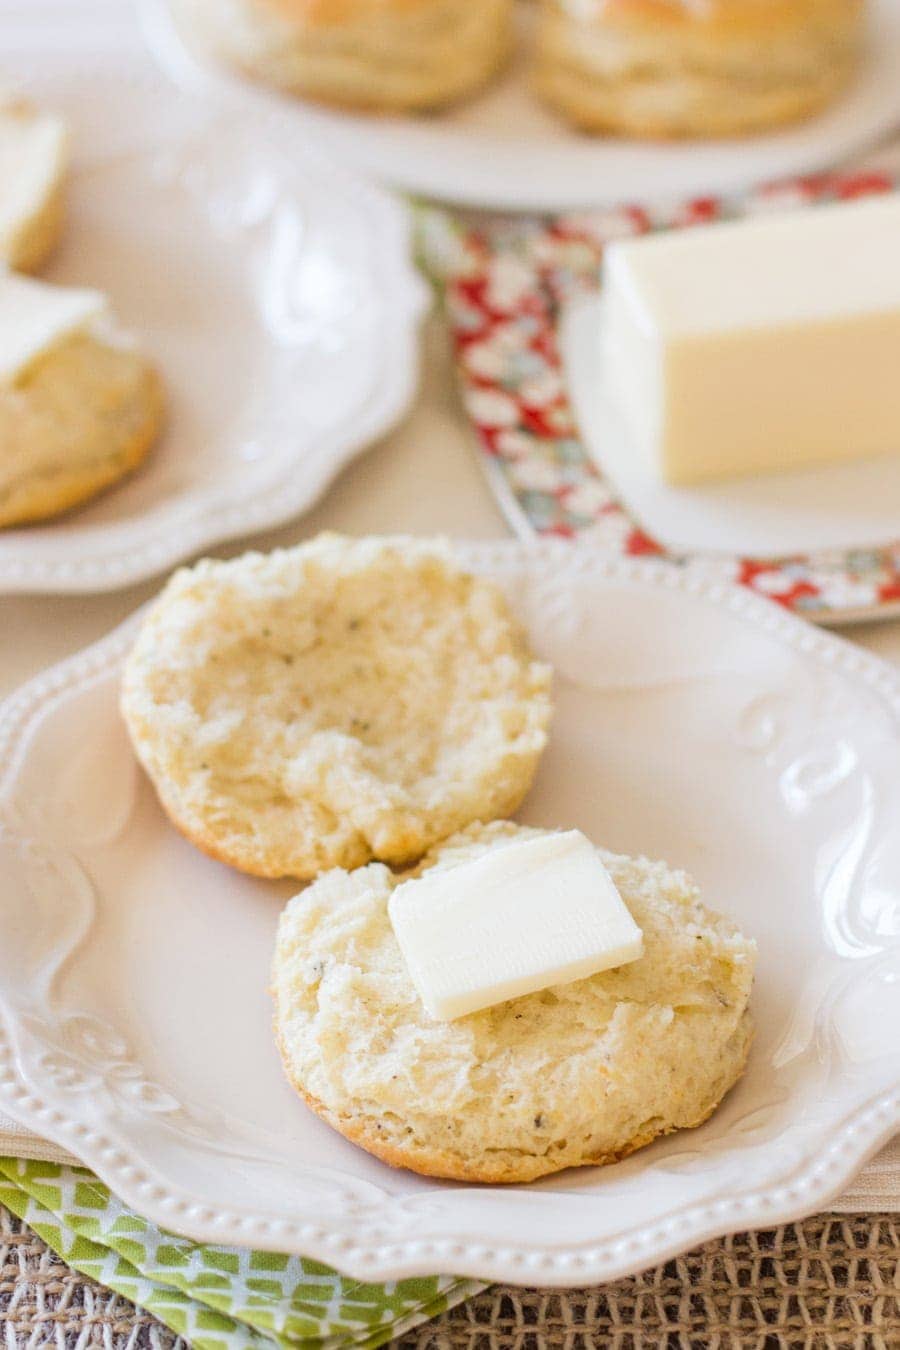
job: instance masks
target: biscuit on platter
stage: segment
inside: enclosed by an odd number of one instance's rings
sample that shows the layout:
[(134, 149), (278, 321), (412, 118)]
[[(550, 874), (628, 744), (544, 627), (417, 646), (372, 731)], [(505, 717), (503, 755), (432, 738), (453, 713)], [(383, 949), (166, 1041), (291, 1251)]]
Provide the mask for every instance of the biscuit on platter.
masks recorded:
[(737, 135), (771, 128), (809, 116), (826, 106), (844, 89), (858, 67), (862, 50), (865, 0), (669, 0), (542, 0), (536, 86), (544, 100), (584, 130), (642, 137), (707, 137)]
[(153, 366), (112, 328), (103, 297), (94, 292), (72, 290), (5, 273), (0, 276), (0, 527), (40, 521), (82, 503), (124, 476), (142, 461), (157, 436), (163, 417), (162, 384)]
[(388, 903), (393, 888), (432, 867), (453, 869), (508, 839), (541, 833), (506, 822), (473, 826), (435, 848), (414, 872), (398, 876), (377, 863), (351, 873), (334, 870), (289, 902), (280, 921), (272, 978), (276, 1034), (287, 1078), (314, 1111), (346, 1137), (388, 1163), (428, 1175), (483, 1183), (524, 1182), (570, 1167), (611, 1163), (673, 1130), (697, 1126), (710, 1115), (744, 1069), (752, 1034), (748, 1007), (756, 949), (731, 923), (703, 906), (689, 877), (658, 863), (598, 852), (633, 917), (644, 933), (644, 956), (627, 965), (445, 1022), (431, 1019), (417, 995), (389, 920)]
[(487, 82), (505, 60), (511, 45), (512, 0), (171, 0), (177, 17), (188, 39), (255, 78), (298, 95), (346, 107), (390, 111), (408, 111), (438, 107), (467, 96)]
[(18, 270), (30, 271), (40, 267), (56, 243), (63, 224), (63, 181), (67, 158), (67, 132), (61, 119), (36, 109), (26, 102), (0, 102), (0, 262)]
[(545, 743), (550, 716), (550, 669), (535, 662), (499, 588), (458, 569), (448, 548), (428, 541), (322, 536), (299, 547), (222, 562), (207, 560), (175, 574), (148, 615), (125, 667), (122, 706), (136, 751), (175, 826), (209, 855), (255, 875), (306, 879), (335, 866), (357, 867), (373, 859), (401, 865), (420, 858), (431, 845), (476, 819), (501, 817), (515, 810), (528, 790)]

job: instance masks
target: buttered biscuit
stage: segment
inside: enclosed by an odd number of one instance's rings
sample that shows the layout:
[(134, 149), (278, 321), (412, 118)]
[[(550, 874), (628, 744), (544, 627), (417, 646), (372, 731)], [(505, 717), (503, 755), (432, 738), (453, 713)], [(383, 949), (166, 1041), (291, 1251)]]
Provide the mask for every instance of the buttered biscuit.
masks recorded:
[(512, 0), (175, 0), (175, 10), (188, 38), (257, 79), (299, 95), (349, 107), (393, 111), (424, 109), (444, 105), (471, 93), (489, 79), (505, 59), (511, 43)]
[(448, 1021), (436, 1021), (423, 1009), (387, 916), (392, 888), (430, 868), (453, 869), (512, 836), (538, 834), (506, 822), (473, 826), (435, 848), (414, 872), (398, 877), (382, 865), (328, 873), (290, 902), (281, 918), (273, 971), (276, 1033), (287, 1077), (309, 1106), (342, 1134), (385, 1161), (428, 1175), (485, 1183), (524, 1182), (569, 1167), (613, 1162), (669, 1132), (701, 1124), (742, 1073), (752, 1035), (748, 1007), (756, 949), (731, 923), (703, 907), (691, 880), (665, 865), (601, 852), (601, 857), (632, 916), (643, 932), (644, 955), (630, 964)]
[(31, 522), (53, 516), (86, 500), (125, 475), (143, 459), (160, 429), (163, 407), (160, 379), (144, 357), (121, 339), (112, 327), (103, 297), (96, 292), (57, 287), (8, 273), (0, 275), (0, 527)]
[(136, 750), (175, 826), (204, 851), (251, 874), (308, 878), (334, 866), (357, 867), (373, 858), (399, 865), (419, 858), (432, 844), (478, 818), (492, 819), (515, 811), (532, 781), (550, 718), (550, 669), (534, 662), (498, 588), (458, 570), (447, 547), (408, 539), (347, 539), (329, 534), (297, 548), (223, 562), (207, 561), (175, 574), (151, 610), (125, 667), (122, 706)]
[(57, 242), (63, 219), (63, 181), (67, 158), (67, 132), (61, 119), (36, 109), (26, 102), (0, 102), (0, 263), (21, 270), (33, 270), (40, 266)]
[(726, 136), (762, 130), (805, 117), (821, 109), (840, 93), (857, 69), (862, 47), (864, 0), (672, 0), (543, 0), (538, 44), (537, 89), (544, 99), (583, 129), (649, 137)]

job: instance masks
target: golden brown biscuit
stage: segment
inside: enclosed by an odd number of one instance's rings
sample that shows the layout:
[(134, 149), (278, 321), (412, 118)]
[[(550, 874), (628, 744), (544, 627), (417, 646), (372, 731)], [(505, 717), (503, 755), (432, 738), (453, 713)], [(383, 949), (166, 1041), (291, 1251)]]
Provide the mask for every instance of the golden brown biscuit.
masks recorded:
[(489, 79), (506, 58), (511, 39), (512, 0), (173, 0), (176, 17), (188, 38), (256, 79), (302, 96), (347, 107), (391, 111), (436, 108), (469, 95)]
[(42, 264), (57, 242), (63, 223), (63, 180), (67, 159), (67, 132), (61, 119), (36, 109), (25, 101), (0, 105), (0, 262), (18, 270), (33, 271)]
[(381, 865), (328, 873), (290, 902), (281, 917), (272, 975), (276, 1037), (288, 1079), (310, 1107), (338, 1131), (387, 1163), (433, 1176), (486, 1183), (525, 1182), (565, 1168), (614, 1162), (668, 1132), (702, 1124), (743, 1071), (752, 1035), (748, 1004), (757, 949), (731, 923), (702, 906), (690, 878), (661, 864), (604, 853), (600, 855), (644, 936), (644, 956), (628, 965), (498, 1005), (446, 1023), (431, 1019), (417, 995), (390, 924), (387, 902), (394, 887), (434, 866), (451, 870), (514, 834), (536, 834), (506, 821), (475, 825), (434, 849), (413, 873), (398, 876)]
[(163, 395), (160, 377), (142, 355), (127, 347), (112, 345), (90, 332), (77, 332), (42, 355), (10, 387), (0, 386), (0, 527), (43, 520), (84, 502), (123, 477), (143, 460), (158, 434), (163, 416)]
[(847, 84), (859, 64), (864, 26), (864, 0), (653, 0), (542, 0), (536, 87), (543, 99), (582, 129), (643, 137), (726, 136), (758, 131), (805, 117), (825, 107)]

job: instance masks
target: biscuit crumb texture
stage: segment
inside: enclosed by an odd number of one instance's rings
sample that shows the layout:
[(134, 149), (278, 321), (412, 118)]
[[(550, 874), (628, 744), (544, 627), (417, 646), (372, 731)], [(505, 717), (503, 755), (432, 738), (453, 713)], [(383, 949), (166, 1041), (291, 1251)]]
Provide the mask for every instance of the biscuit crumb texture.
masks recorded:
[(661, 863), (598, 852), (644, 935), (645, 955), (635, 963), (495, 1006), (448, 1023), (429, 1018), (412, 983), (387, 915), (392, 887), (433, 867), (451, 869), (514, 837), (540, 833), (506, 822), (472, 826), (435, 849), (414, 872), (398, 876), (377, 863), (351, 873), (333, 870), (290, 901), (281, 918), (273, 970), (276, 1033), (287, 1077), (311, 1108), (342, 1134), (388, 1163), (433, 1176), (486, 1183), (525, 1182), (565, 1168), (613, 1162), (671, 1131), (697, 1125), (708, 1117), (744, 1069), (752, 1033), (748, 1005), (757, 948), (733, 924), (703, 907), (691, 879)]
[(143, 460), (160, 431), (164, 410), (162, 381), (143, 355), (130, 348), (110, 345), (88, 332), (78, 332), (42, 355), (10, 387), (0, 387), (0, 526), (23, 524), (48, 518), (84, 502), (123, 477)]
[(407, 539), (350, 539), (327, 534), (297, 548), (221, 562), (207, 560), (175, 574), (152, 609), (125, 666), (122, 705), (135, 748), (174, 824), (205, 852), (236, 867), (259, 876), (309, 878), (335, 866), (354, 868), (375, 859), (398, 865), (417, 860), (436, 842), (477, 819), (502, 817), (517, 809), (532, 780), (550, 723), (550, 669), (534, 660), (499, 588), (454, 566), (449, 546)]

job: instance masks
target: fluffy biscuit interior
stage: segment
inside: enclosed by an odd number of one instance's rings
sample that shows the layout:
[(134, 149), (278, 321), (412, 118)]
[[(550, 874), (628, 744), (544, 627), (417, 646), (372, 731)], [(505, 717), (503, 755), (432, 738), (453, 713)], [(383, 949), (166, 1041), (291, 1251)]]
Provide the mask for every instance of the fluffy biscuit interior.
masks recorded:
[(210, 852), (252, 872), (309, 877), (333, 865), (355, 866), (374, 857), (398, 864), (419, 858), (432, 843), (482, 815), (490, 819), (515, 809), (528, 787), (547, 737), (550, 669), (534, 661), (498, 587), (455, 568), (446, 549), (410, 541), (346, 540), (330, 535), (297, 549), (221, 563), (207, 562), (176, 574), (148, 619), (126, 666), (123, 706), (137, 749), (175, 823)]

